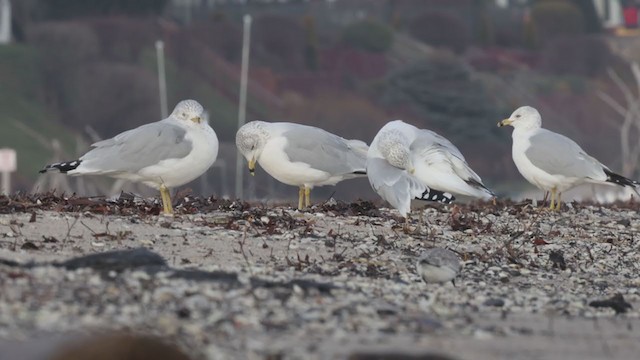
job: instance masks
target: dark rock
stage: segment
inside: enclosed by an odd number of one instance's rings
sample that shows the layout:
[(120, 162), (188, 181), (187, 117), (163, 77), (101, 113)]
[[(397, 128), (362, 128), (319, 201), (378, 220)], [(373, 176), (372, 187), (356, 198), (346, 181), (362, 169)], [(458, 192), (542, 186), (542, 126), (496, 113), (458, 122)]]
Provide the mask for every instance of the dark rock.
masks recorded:
[(24, 250), (39, 250), (39, 247), (34, 243), (30, 241), (26, 241), (21, 245), (21, 249)]
[(174, 270), (173, 274), (169, 276), (172, 278), (176, 278), (195, 281), (204, 281), (202, 282), (210, 281), (223, 282), (235, 285), (239, 285), (240, 284), (236, 273), (233, 273), (221, 271), (214, 271), (192, 270)]
[(505, 303), (503, 299), (499, 299), (493, 298), (492, 299), (488, 299), (482, 304), (485, 306), (501, 307), (504, 306)]
[(602, 300), (598, 300), (590, 302), (589, 305), (590, 306), (598, 308), (603, 307), (610, 307), (618, 314), (627, 312), (628, 310), (632, 308), (631, 304), (625, 301), (622, 295), (618, 293), (609, 299)]
[(417, 353), (397, 351), (392, 352), (388, 351), (387, 352), (367, 351), (353, 352), (347, 356), (347, 360), (454, 360), (454, 358), (447, 355), (434, 353)]
[(562, 270), (566, 270), (567, 267), (566, 264), (563, 253), (561, 250), (554, 250), (549, 252), (549, 259), (552, 263), (553, 268), (559, 268)]
[(167, 267), (167, 264), (161, 256), (145, 248), (137, 248), (139, 249), (111, 251), (78, 257), (59, 263), (53, 265), (62, 267), (68, 270), (74, 270), (82, 268), (89, 268), (100, 271), (121, 271), (129, 269), (156, 267)]
[(627, 218), (616, 221), (618, 222), (616, 223), (624, 226), (627, 227), (631, 225), (631, 223), (630, 219)]
[(290, 281), (284, 282), (271, 281), (257, 278), (251, 278), (251, 283), (252, 287), (261, 287), (269, 289), (281, 287), (291, 289), (295, 286), (298, 286), (306, 292), (310, 290), (316, 290), (321, 293), (330, 294), (332, 290), (338, 287), (330, 283), (322, 283), (311, 280), (301, 279), (294, 279)]

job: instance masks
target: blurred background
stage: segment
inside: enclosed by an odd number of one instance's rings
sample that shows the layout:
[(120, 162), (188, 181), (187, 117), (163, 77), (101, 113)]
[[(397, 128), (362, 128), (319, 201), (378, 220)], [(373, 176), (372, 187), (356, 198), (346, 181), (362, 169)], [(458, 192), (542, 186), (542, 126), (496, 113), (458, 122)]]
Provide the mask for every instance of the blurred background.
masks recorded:
[[(545, 127), (574, 138), (591, 154), (625, 176), (639, 178), (640, 136), (640, 70), (634, 61), (640, 60), (640, 33), (638, 29), (640, 1), (626, 0), (129, 0), (0, 0), (0, 146), (18, 150), (18, 171), (12, 175), (13, 190), (42, 191), (53, 189), (83, 195), (114, 195), (122, 189), (142, 194), (156, 194), (143, 186), (95, 178), (69, 178), (59, 175), (39, 176), (38, 171), (45, 163), (78, 158), (93, 142), (161, 118), (165, 107), (169, 112), (178, 101), (190, 97), (202, 103), (222, 144), (216, 165), (203, 177), (186, 186), (196, 194), (235, 198), (236, 151), (233, 139), (237, 130), (244, 15), (252, 15), (246, 120), (290, 121), (318, 126), (345, 137), (371, 141), (378, 129), (389, 120), (398, 119), (436, 131), (458, 146), (477, 173), (500, 195), (513, 197), (542, 196), (521, 178), (511, 159), (511, 129), (498, 129), (495, 124), (521, 105), (532, 105), (541, 111)], [(255, 177), (243, 177), (244, 199), (296, 199), (297, 189), (276, 182), (259, 169)], [(344, 200), (377, 198), (364, 178), (313, 191), (316, 202), (332, 196)], [(587, 185), (573, 194), (577, 198), (590, 198), (597, 192)], [(167, 106), (161, 99), (162, 76), (166, 79)]]

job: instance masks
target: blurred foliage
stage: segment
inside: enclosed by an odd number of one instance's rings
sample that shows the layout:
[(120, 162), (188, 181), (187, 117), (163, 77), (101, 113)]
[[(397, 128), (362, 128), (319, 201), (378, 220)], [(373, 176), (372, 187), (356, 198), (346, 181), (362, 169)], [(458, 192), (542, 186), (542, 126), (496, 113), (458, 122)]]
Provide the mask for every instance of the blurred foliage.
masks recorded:
[(305, 54), (305, 63), (308, 70), (317, 70), (319, 63), (319, 48), (316, 29), (315, 20), (312, 16), (306, 16), (304, 19), (304, 25), (306, 37)]
[(562, 36), (573, 36), (585, 33), (585, 20), (581, 9), (569, 1), (563, 0), (539, 0), (531, 7), (531, 12), (535, 34), (535, 41), (536, 45), (543, 45), (552, 40)]
[(147, 46), (154, 43), (160, 36), (154, 21), (142, 19), (134, 19), (117, 16), (110, 16), (93, 19), (88, 23), (98, 40), (100, 49), (100, 56), (102, 61), (110, 61), (134, 63), (138, 61), (141, 51)]
[(567, 36), (549, 41), (542, 52), (542, 69), (556, 75), (563, 75), (568, 74), (586, 76), (591, 77), (603, 74), (610, 65), (614, 57), (606, 41), (600, 37), (594, 36)]
[(447, 48), (457, 53), (461, 53), (466, 49), (470, 42), (469, 27), (463, 22), (461, 18), (451, 13), (431, 11), (420, 15), (413, 20), (410, 25), (410, 31), (413, 36), (429, 45)]
[(498, 110), (491, 100), (481, 82), (472, 78), (471, 72), (466, 65), (459, 60), (451, 56), (439, 55), (401, 69), (390, 74), (387, 81), (384, 97), (386, 101), (395, 104), (410, 104), (424, 119), (425, 123), (444, 131), (450, 139), (465, 140), (490, 139), (496, 134), (494, 130), (495, 126), (488, 126), (498, 118)]
[(287, 121), (297, 122), (316, 126), (320, 124), (326, 130), (347, 138), (355, 138), (370, 141), (381, 127), (389, 120), (387, 114), (368, 99), (352, 92), (340, 91), (324, 91), (313, 97), (307, 98), (300, 97), (294, 93), (284, 93), (284, 113)]
[(209, 47), (225, 59), (232, 62), (239, 62), (241, 57), (242, 37), (242, 26), (217, 13), (203, 21), (197, 22), (184, 30), (189, 38), (198, 40), (203, 44)]
[(44, 101), (44, 85), (42, 75), (39, 69), (43, 60), (39, 56), (39, 52), (32, 47), (21, 45), (5, 45), (0, 47), (0, 104), (0, 147), (8, 147), (16, 149), (18, 153), (18, 174), (16, 178), (16, 186), (20, 188), (28, 188), (30, 181), (36, 178), (37, 172), (46, 161), (50, 160), (51, 154), (50, 143), (51, 139), (59, 139), (67, 153), (72, 153), (74, 141), (74, 130), (61, 124), (54, 115), (48, 111)]
[[(166, 17), (146, 16), (161, 13), (170, 0), (14, 0), (14, 28), (17, 40), (29, 46), (0, 48), (0, 111), (11, 119), (0, 139), (28, 145), (34, 138), (14, 123), (13, 118), (64, 140), (68, 149), (74, 129), (81, 134), (85, 123), (94, 126), (104, 137), (159, 118), (155, 40), (165, 40), (169, 110), (182, 98), (195, 98), (210, 112), (210, 121), (222, 141), (233, 139), (237, 118), (238, 80), (242, 43), (242, 14), (248, 11), (254, 15), (248, 107), (248, 119), (282, 119), (316, 125), (348, 137), (370, 141), (379, 128), (389, 119), (402, 118), (422, 127), (435, 129), (457, 143), (481, 173), (504, 178), (504, 167), (513, 166), (508, 150), (510, 138), (495, 128), (495, 122), (524, 102), (541, 108), (556, 125), (580, 134), (585, 123), (600, 132), (603, 105), (594, 95), (596, 89), (607, 88), (609, 80), (602, 73), (608, 67), (619, 68), (622, 62), (606, 45), (615, 39), (593, 35), (601, 30), (592, 0), (533, 0), (503, 8), (488, 0), (379, 0), (303, 1), (268, 4), (260, 2), (218, 2), (205, 14), (208, 2), (193, 3), (190, 15), (183, 14), (183, 7), (166, 6)], [(31, 157), (29, 172), (40, 166), (47, 147), (22, 150), (22, 156)], [(569, 107), (561, 116), (553, 115), (552, 108)], [(521, 178), (515, 171), (510, 179)]]
[(343, 43), (358, 49), (372, 52), (381, 53), (388, 51), (393, 43), (393, 30), (386, 25), (380, 22), (372, 20), (363, 20), (351, 24), (345, 27), (342, 34), (342, 39)]
[(37, 6), (42, 10), (44, 19), (65, 19), (82, 17), (121, 14), (134, 15), (145, 15), (160, 14), (169, 0), (39, 0)]
[(73, 124), (77, 123), (71, 116), (70, 110), (74, 101), (72, 93), (78, 69), (97, 60), (100, 53), (98, 38), (90, 27), (84, 24), (69, 22), (44, 22), (32, 27), (28, 36), (29, 41), (37, 48), (43, 60), (39, 69), (42, 74), (45, 88), (50, 91), (46, 92), (46, 102), (51, 108)]
[(154, 73), (135, 65), (108, 62), (96, 62), (81, 67), (77, 70), (73, 87), (70, 91), (69, 97), (73, 99), (68, 108), (69, 116), (66, 121), (70, 125), (82, 129), (88, 124), (104, 137), (114, 135), (121, 131), (133, 128), (149, 122), (159, 120), (159, 107), (157, 79)]
[(254, 60), (260, 65), (266, 66), (279, 71), (298, 71), (306, 69), (305, 53), (308, 42), (305, 30), (298, 22), (291, 17), (278, 15), (265, 15), (257, 18), (254, 22), (252, 30), (252, 55)]
[(595, 5), (595, 1), (571, 0), (572, 3), (581, 10), (583, 17), (585, 21), (585, 30), (589, 33), (596, 33), (602, 31), (602, 27)]

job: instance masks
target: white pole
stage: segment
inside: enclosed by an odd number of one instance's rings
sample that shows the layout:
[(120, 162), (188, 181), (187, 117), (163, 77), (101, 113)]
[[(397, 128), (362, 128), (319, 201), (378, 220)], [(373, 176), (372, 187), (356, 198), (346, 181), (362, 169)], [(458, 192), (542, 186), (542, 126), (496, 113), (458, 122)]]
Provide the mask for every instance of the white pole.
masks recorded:
[(11, 192), (10, 176), (10, 172), (6, 171), (2, 171), (2, 188), (0, 194), (9, 196)]
[[(246, 110), (247, 94), (248, 74), (250, 43), (251, 15), (246, 14), (243, 19), (244, 20), (243, 37), (242, 59), (241, 68), (239, 103), (238, 116), (238, 129), (244, 125), (246, 120)], [(243, 157), (237, 152), (236, 170), (235, 189), (236, 198), (241, 199), (243, 198), (243, 179), (244, 175), (243, 162)]]
[(166, 80), (164, 54), (164, 44), (162, 40), (157, 40), (155, 44), (157, 55), (158, 79), (159, 88), (160, 106), (161, 115), (162, 119), (168, 118), (167, 97)]
[(0, 194), (9, 195), (11, 191), (10, 176), (11, 172), (15, 172), (17, 169), (17, 155), (15, 150), (7, 148), (2, 148), (0, 151), (0, 190)]
[(11, 40), (11, 26), (12, 28), (11, 22), (12, 18), (11, 13), (11, 4), (9, 0), (0, 0), (0, 44), (8, 44)]

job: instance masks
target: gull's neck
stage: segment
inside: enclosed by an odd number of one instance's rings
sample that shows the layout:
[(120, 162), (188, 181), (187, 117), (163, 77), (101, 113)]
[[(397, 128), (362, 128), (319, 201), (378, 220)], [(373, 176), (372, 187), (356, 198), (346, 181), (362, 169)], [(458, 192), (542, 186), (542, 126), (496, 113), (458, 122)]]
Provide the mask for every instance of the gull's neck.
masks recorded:
[(521, 126), (517, 127), (514, 127), (514, 129), (512, 133), (512, 138), (528, 137), (540, 130), (540, 126)]

